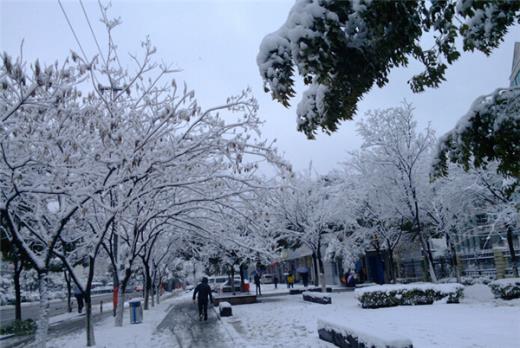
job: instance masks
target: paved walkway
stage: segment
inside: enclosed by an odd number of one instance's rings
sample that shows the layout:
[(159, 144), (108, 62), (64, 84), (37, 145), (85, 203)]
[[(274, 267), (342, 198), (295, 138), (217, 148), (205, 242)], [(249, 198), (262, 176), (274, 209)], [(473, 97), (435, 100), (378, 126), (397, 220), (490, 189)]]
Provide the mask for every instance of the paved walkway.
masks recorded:
[(216, 308), (210, 305), (208, 309), (208, 321), (199, 321), (197, 305), (189, 301), (184, 301), (172, 305), (169, 312), (157, 328), (158, 333), (168, 332), (173, 336), (172, 341), (173, 347), (186, 348), (184, 347), (203, 348), (207, 347), (220, 348), (234, 347), (233, 337), (222, 324), (218, 318)]

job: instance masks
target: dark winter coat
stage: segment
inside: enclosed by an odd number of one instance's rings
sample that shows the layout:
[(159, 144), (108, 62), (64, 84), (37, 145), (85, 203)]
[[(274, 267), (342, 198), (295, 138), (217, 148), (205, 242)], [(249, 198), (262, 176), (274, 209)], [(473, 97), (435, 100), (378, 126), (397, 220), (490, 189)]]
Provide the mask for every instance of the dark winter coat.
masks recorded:
[(194, 290), (193, 297), (194, 301), (198, 293), (198, 301), (201, 302), (208, 302), (208, 296), (210, 300), (213, 303), (213, 299), (210, 286), (206, 283), (199, 283)]

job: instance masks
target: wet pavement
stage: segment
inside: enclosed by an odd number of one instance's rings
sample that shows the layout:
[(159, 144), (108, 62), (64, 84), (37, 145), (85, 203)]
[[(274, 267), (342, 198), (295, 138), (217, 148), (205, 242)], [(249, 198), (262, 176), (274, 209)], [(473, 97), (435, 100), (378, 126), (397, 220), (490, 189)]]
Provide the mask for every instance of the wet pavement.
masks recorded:
[(235, 347), (233, 338), (231, 334), (218, 318), (217, 309), (211, 305), (208, 308), (208, 321), (199, 321), (197, 305), (190, 301), (176, 302), (170, 307), (169, 312), (157, 328), (157, 332), (161, 334), (169, 333), (173, 336), (171, 339), (172, 347), (186, 348), (184, 347), (203, 348), (209, 347), (218, 348)]

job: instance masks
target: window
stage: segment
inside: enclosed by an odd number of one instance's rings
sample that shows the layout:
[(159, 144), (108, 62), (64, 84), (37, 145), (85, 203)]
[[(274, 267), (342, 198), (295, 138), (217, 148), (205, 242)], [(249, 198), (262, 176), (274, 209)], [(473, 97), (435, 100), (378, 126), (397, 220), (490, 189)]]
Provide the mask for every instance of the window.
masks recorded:
[(512, 86), (520, 86), (520, 70), (519, 70), (516, 75), (512, 82)]

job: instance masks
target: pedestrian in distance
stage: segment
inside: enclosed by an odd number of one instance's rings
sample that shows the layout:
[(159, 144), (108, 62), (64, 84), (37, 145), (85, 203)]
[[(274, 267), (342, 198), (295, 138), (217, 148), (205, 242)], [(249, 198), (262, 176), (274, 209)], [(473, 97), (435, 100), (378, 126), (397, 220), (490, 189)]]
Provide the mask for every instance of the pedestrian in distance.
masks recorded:
[(276, 276), (275, 275), (273, 280), (274, 284), (276, 290), (277, 289), (278, 281), (278, 277)]
[(344, 283), (346, 287), (350, 286), (348, 284), (348, 279), (350, 275), (351, 271), (349, 268), (345, 273), (343, 277), (344, 279)]
[(82, 314), (82, 310), (84, 306), (84, 298), (83, 293), (80, 288), (76, 285), (75, 284), (74, 291), (74, 296), (76, 299), (78, 306), (78, 313)]
[(289, 273), (287, 277), (287, 282), (288, 288), (294, 288), (294, 275), (291, 273)]
[(254, 281), (256, 288), (256, 294), (257, 296), (261, 296), (261, 282), (260, 277), (258, 273), (256, 273), (254, 277)]
[(346, 280), (346, 286), (349, 287), (355, 287), (356, 285), (356, 276), (354, 272), (349, 272), (348, 276)]
[(304, 273), (302, 273), (302, 279), (304, 287), (307, 287), (308, 285), (308, 273), (306, 272)]
[(208, 317), (207, 313), (208, 307), (208, 302), (213, 303), (213, 299), (211, 289), (208, 283), (208, 278), (203, 276), (201, 283), (196, 286), (194, 290), (193, 297), (193, 303), (195, 303), (195, 300), (198, 294), (198, 301), (199, 321), (205, 320), (206, 321)]

